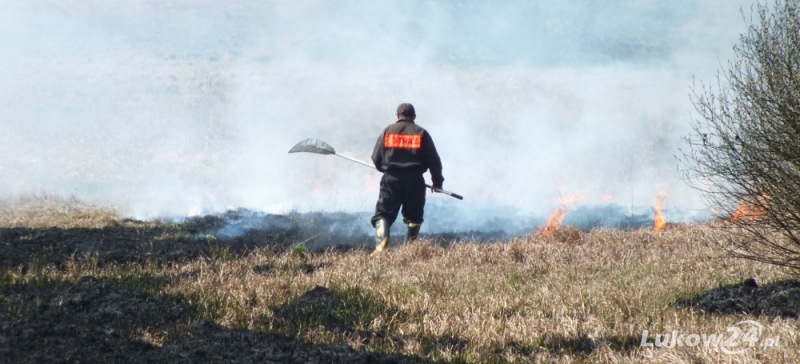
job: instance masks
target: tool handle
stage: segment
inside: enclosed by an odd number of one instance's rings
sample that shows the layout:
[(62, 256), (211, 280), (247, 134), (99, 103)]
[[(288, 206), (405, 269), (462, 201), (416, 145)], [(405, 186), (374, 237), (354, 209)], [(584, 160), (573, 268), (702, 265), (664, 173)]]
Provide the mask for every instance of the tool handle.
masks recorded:
[[(460, 200), (463, 200), (463, 196), (458, 194), (434, 187), (426, 184), (426, 187), (430, 188), (436, 192), (445, 194)], [(349, 156), (338, 153), (333, 153), (338, 156), (360, 164), (370, 168), (375, 168), (375, 166), (361, 160), (353, 158)]]
[(432, 187), (434, 186), (428, 185), (426, 183), (426, 187), (430, 188), (434, 191), (440, 193), (442, 193), (460, 200), (463, 200), (463, 196), (462, 196), (458, 194), (441, 189), (437, 188)]
[(349, 160), (360, 164), (370, 168), (375, 168), (375, 166), (373, 165), (358, 159), (353, 158), (349, 156), (338, 153), (335, 153), (335, 155)]

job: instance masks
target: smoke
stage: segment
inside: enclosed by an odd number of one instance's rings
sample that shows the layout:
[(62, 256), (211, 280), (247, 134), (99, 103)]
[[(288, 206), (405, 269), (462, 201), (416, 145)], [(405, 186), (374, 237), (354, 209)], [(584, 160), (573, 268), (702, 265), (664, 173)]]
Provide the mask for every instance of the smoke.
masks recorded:
[(240, 207), (277, 214), (292, 211), (371, 211), (377, 196), (379, 173), (338, 158), (286, 153), (296, 142), (311, 137), (323, 139), (340, 151), (367, 160), (379, 133), (393, 118), (394, 107), (402, 101), (415, 104), (419, 123), (432, 134), (444, 163), (445, 187), (467, 197), (463, 202), (429, 194), (430, 212), (446, 211), (453, 221), (484, 221), (499, 213), (507, 216), (547, 215), (561, 195), (579, 194), (584, 205), (650, 206), (657, 192), (667, 192), (666, 210), (702, 211), (701, 199), (678, 178), (676, 155), (693, 113), (688, 95), (694, 78), (711, 81), (745, 27), (739, 8), (748, 4), (726, 0), (638, 1), (577, 0), (568, 2), (494, 1), (216, 1), (33, 1), (6, 2), (0, 18), (0, 80), (0, 192), (10, 196), (44, 191), (113, 206), (135, 217), (204, 214)]

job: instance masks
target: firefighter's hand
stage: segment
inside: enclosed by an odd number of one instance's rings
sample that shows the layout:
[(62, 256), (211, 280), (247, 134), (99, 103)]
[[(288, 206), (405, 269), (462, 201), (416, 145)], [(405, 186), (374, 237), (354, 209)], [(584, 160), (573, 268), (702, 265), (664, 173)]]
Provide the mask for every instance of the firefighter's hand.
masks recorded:
[(435, 193), (442, 189), (442, 185), (433, 185), (431, 189), (431, 192)]

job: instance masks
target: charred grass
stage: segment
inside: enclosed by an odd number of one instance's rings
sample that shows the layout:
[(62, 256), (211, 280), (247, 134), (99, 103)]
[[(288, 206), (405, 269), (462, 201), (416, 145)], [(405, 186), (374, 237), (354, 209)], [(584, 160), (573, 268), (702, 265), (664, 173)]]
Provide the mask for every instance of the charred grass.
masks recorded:
[[(661, 232), (605, 230), (586, 232), (565, 228), (545, 237), (519, 238), (496, 244), (464, 243), (449, 245), (424, 241), (392, 247), (386, 254), (372, 258), (366, 250), (310, 252), (285, 232), (262, 232), (245, 240), (229, 241), (206, 235), (203, 228), (214, 220), (173, 224), (124, 220), (110, 211), (47, 198), (46, 203), (18, 205), (0, 211), (0, 358), (9, 362), (145, 361), (166, 362), (469, 362), (796, 362), (799, 349), (798, 324), (800, 289), (790, 272), (755, 262), (723, 258), (714, 246), (723, 237), (709, 226), (688, 227)], [(640, 348), (643, 330), (656, 333), (724, 334), (728, 327), (746, 319), (763, 324), (765, 336), (781, 338), (778, 347), (752, 349), (732, 356), (709, 346)]]

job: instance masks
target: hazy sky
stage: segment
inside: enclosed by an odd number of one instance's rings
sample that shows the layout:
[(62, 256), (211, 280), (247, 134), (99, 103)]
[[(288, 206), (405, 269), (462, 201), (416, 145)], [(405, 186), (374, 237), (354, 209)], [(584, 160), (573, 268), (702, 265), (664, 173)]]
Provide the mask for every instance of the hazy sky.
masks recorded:
[(321, 210), (369, 211), (374, 207), (380, 173), (332, 156), (286, 154), (294, 144), (308, 137), (320, 138), (353, 157), (368, 159), (378, 134), (390, 121), (399, 102), (415, 104), (419, 123), (431, 133), (444, 163), (445, 188), (467, 196), (461, 203), (438, 194), (428, 200), (468, 211), (488, 206), (504, 206), (524, 212), (547, 213), (561, 196), (579, 194), (584, 204), (614, 203), (649, 206), (658, 192), (667, 192), (666, 207), (700, 208), (701, 199), (678, 178), (677, 155), (693, 112), (689, 96), (694, 78), (710, 83), (746, 26), (739, 8), (749, 9), (751, 2), (726, 0), (442, 1), (4, 1), (0, 18), (0, 190), (4, 196), (46, 192), (114, 206), (135, 216), (187, 215), (241, 206), (270, 212)]

